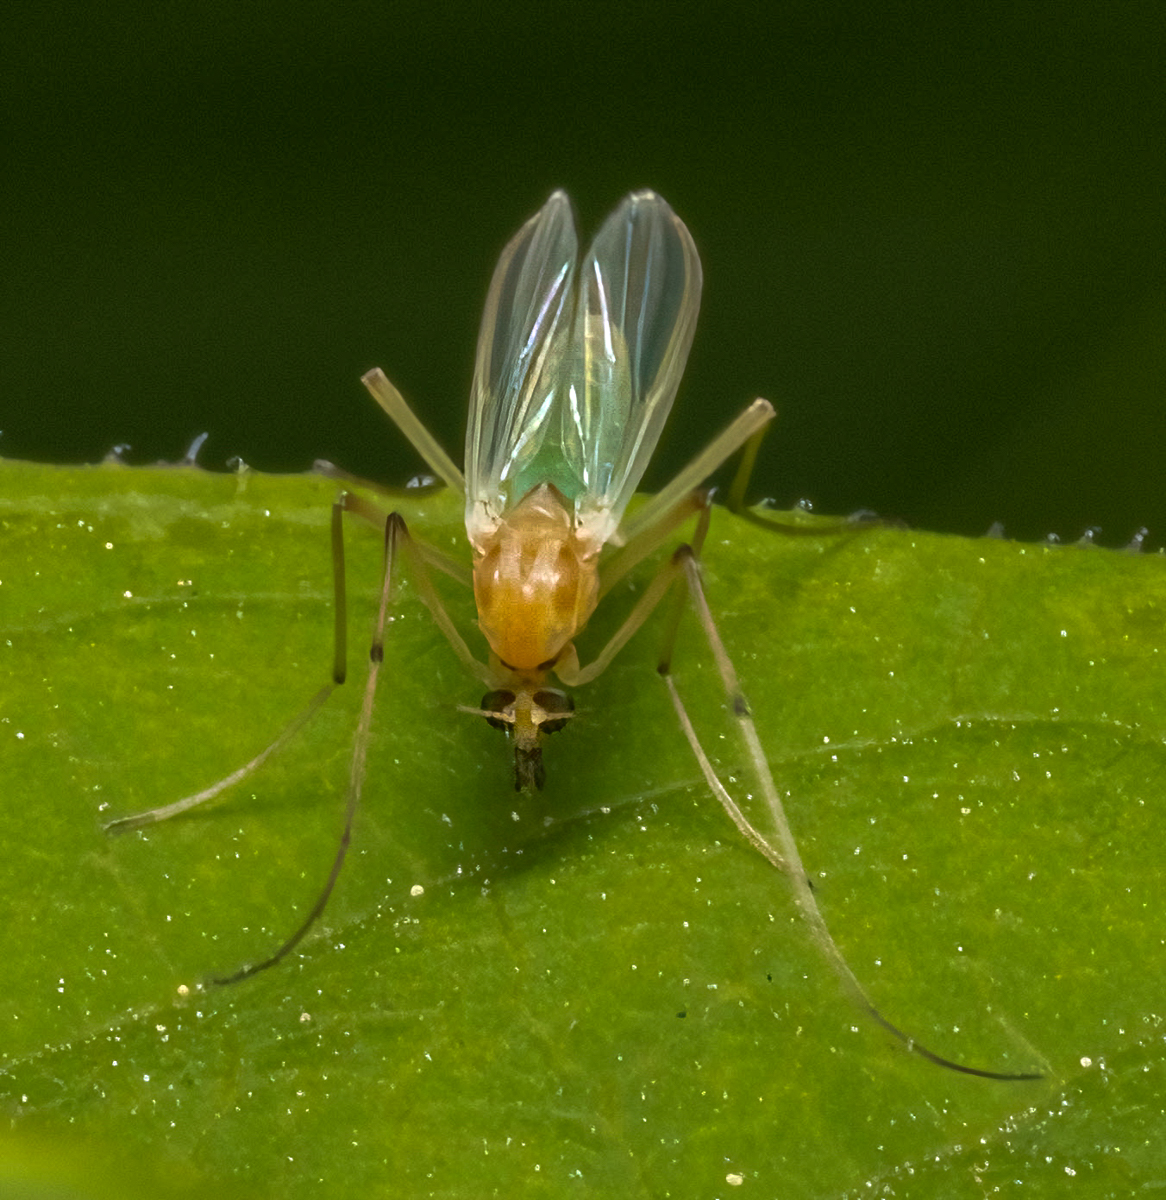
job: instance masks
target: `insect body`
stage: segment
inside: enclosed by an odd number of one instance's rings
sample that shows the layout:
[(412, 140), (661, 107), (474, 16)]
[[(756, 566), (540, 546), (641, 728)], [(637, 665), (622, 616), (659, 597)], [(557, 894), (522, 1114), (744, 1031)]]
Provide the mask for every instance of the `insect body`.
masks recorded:
[(573, 641), (599, 601), (599, 553), (615, 532), (652, 453), (676, 393), (695, 328), (701, 289), (700, 261), (688, 231), (661, 198), (649, 192), (632, 193), (606, 222), (580, 265), (570, 202), (557, 191), (509, 244), (493, 277), (481, 329), (466, 443), (466, 529), (474, 554), (474, 594), (499, 685), (482, 702), (513, 733), (518, 787), (542, 786), (540, 739), (544, 727), (561, 728), (566, 699), (544, 689), (551, 669), (569, 684), (579, 676)]
[[(682, 375), (699, 310), (702, 268), (689, 232), (663, 199), (648, 191), (630, 194), (608, 219), (581, 261), (569, 199), (557, 191), (507, 246), (494, 273), (481, 326), (467, 432), (465, 480), (427, 436), (415, 435), (416, 419), (380, 371), (367, 373), (364, 383), (444, 480), (464, 490), (466, 531), (473, 551), (473, 582), (479, 625), (490, 649), (489, 664), (473, 664), (490, 687), (478, 712), (513, 736), (517, 788), (541, 787), (545, 777), (540, 743), (543, 735), (561, 729), (573, 713), (570, 697), (547, 683), (552, 672), (569, 687), (593, 680), (644, 617), (646, 608), (607, 654), (581, 668), (573, 641), (610, 585), (664, 539), (675, 525), (704, 505), (692, 491), (726, 457), (763, 429), (774, 413), (767, 401), (756, 401), (676, 482), (650, 514), (637, 522), (641, 548), (600, 570), (600, 553), (609, 542), (630, 540), (620, 521), (655, 448)], [(432, 608), (437, 596), (424, 590)]]

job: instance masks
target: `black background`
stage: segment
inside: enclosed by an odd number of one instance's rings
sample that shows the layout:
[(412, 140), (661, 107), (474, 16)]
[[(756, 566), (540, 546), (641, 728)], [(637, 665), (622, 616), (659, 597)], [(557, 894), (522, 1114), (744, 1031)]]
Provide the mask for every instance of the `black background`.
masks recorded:
[(762, 455), (757, 488), (785, 504), (806, 496), (827, 513), (869, 507), (926, 528), (978, 534), (998, 518), (1015, 537), (1074, 536), (1095, 523), (1111, 545), (1148, 523), (1153, 545), (1166, 541), (1166, 221), (1166, 5), (1056, 3), (703, 5), (168, 4), (38, 8), (6, 17), (2, 100), (4, 228), (0, 291), (0, 454), (52, 461), (96, 461), (116, 442), (132, 444), (131, 461), (174, 459), (204, 429), (208, 466), (238, 454), (258, 468), (293, 471), (325, 456), (355, 472), (399, 483), (420, 465), (357, 383), (364, 369), (381, 364), (458, 459), (480, 307), (498, 250), (556, 185), (572, 193), (585, 238), (628, 189), (649, 186), (664, 194), (693, 231), (705, 265), (704, 305), (693, 354), (651, 488), (757, 393), (778, 403), (781, 422)]

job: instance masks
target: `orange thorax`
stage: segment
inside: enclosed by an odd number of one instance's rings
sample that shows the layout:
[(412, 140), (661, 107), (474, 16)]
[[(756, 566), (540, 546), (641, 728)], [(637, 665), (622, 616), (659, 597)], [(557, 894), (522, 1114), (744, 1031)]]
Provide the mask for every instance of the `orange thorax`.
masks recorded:
[(506, 665), (519, 671), (550, 670), (595, 609), (598, 594), (597, 547), (579, 538), (566, 500), (552, 484), (542, 484), (532, 489), (504, 516), (496, 529), (475, 548), (474, 588), (479, 624), (494, 654)]

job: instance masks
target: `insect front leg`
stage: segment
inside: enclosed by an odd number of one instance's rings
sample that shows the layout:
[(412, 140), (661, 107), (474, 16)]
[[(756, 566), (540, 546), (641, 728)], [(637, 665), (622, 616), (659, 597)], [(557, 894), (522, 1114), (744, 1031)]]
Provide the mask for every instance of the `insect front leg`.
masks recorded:
[[(429, 570), (433, 565), (460, 579), (462, 571), (438, 551), (413, 538), (402, 515), (395, 511), (382, 518), (374, 505), (352, 493), (343, 494), (334, 508), (334, 529), (341, 529), (343, 512), (352, 512), (370, 520), (384, 521), (384, 567), (377, 616), (369, 652), (369, 668), (353, 743), (343, 829), (328, 876), (311, 908), (295, 931), (269, 957), (211, 982), (221, 985), (233, 984), (276, 965), (300, 944), (324, 911), (338, 881), (351, 841), (353, 828), (362, 797), (371, 738), (377, 685), (384, 658), (385, 630), (398, 579), (400, 559), (407, 560), (414, 582), (437, 624), (464, 663), (483, 678), (490, 678), (488, 666), (475, 659), (457, 630), (433, 584)], [(342, 615), (346, 607), (341, 590), (338, 594), (336, 671), (343, 675), (341, 647)], [(335, 544), (341, 548), (334, 557), (337, 581), (344, 581), (342, 536)]]
[(983, 1078), (1007, 1081), (1023, 1081), (1043, 1078), (1041, 1072), (1001, 1072), (967, 1066), (934, 1053), (886, 1019), (873, 1004), (834, 939), (822, 915), (801, 858), (758, 735), (752, 712), (712, 615), (703, 586), (696, 546), (681, 546), (673, 558), (711, 650), (751, 768), (768, 808), (776, 845), (750, 823), (718, 777), (700, 741), (673, 679), (671, 663), (676, 637), (676, 624), (669, 626), (658, 669), (666, 685), (680, 724), (708, 785), (738, 827), (756, 848), (788, 878), (793, 898), (818, 947), (855, 1005), (916, 1055), (946, 1069)]
[[(336, 688), (345, 682), (347, 650), (347, 599), (343, 519), (344, 511), (358, 512), (367, 519), (373, 507), (350, 493), (342, 493), (332, 505), (331, 524), (331, 545), (334, 619), (332, 681), (319, 689), (302, 711), (293, 718), (275, 738), (251, 760), (206, 788), (171, 803), (110, 821), (102, 827), (110, 835), (124, 833), (172, 818), (200, 806), (247, 779), (290, 742), (317, 714)], [(384, 518), (378, 514), (374, 523), (381, 524)]]

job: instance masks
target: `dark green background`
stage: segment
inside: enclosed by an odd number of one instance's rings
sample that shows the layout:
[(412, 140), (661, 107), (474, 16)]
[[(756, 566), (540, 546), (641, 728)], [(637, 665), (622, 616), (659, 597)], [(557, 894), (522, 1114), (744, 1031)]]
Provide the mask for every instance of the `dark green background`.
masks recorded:
[(674, 464), (758, 392), (781, 405), (781, 424), (762, 461), (760, 488), (786, 503), (805, 495), (827, 512), (866, 506), (928, 528), (978, 533), (999, 518), (1015, 536), (1076, 535), (1095, 522), (1114, 545), (1143, 523), (1166, 540), (1162, 463), (1166, 449), (1166, 166), (1166, 8), (1161, 4), (846, 5), (813, 3), (759, 5), (456, 5), (120, 4), (7, 16), (0, 86), (4, 128), (0, 452), (16, 457), (85, 462), (126, 441), (136, 462), (178, 457), (193, 434), (210, 430), (204, 461), (217, 466), (236, 453), (263, 469), (300, 469), (322, 455), (360, 473), (400, 482), (417, 465), (356, 382), (364, 369), (381, 364), (458, 456), (479, 309), (498, 249), (555, 185), (569, 189), (589, 230), (633, 186), (663, 192), (693, 230), (706, 266), (705, 308), (665, 459)]

